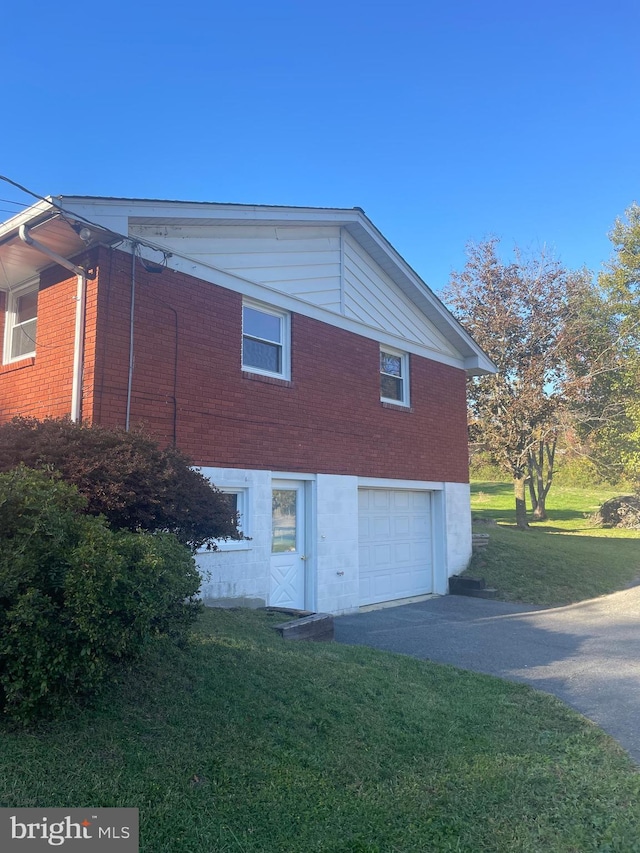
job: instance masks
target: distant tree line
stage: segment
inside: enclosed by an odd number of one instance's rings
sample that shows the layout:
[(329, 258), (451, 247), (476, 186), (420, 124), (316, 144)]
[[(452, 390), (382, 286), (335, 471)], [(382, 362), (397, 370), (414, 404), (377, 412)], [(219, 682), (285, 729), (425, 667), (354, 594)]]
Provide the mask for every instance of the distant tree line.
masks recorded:
[(582, 460), (582, 468), (611, 483), (623, 480), (637, 484), (640, 477), (640, 206), (632, 204), (610, 232), (614, 252), (603, 273), (596, 277), (586, 269), (571, 271), (545, 252), (526, 254), (515, 248), (513, 260), (505, 261), (499, 255), (499, 240), (495, 237), (467, 247), (468, 260), (462, 272), (454, 272), (443, 296), (457, 317), (497, 365), (498, 374), (470, 378), (468, 392), (470, 443), (481, 450), (487, 460), (513, 479), (518, 527), (528, 527), (527, 496), (535, 519), (547, 517), (546, 499), (561, 459)]

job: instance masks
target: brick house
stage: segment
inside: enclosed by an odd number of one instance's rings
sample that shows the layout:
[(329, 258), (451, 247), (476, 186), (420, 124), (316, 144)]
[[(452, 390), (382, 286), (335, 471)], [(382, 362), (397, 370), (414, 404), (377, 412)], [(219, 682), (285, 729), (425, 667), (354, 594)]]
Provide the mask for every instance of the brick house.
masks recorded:
[(471, 552), (465, 377), (494, 371), (492, 363), (360, 209), (319, 209), (84, 197), (58, 197), (40, 202), (0, 226), (0, 321), (4, 345), (0, 379), (0, 423), (16, 415), (53, 416), (123, 427), (142, 423), (162, 443), (173, 443), (189, 455), (216, 486), (233, 495), (247, 540), (222, 543), (219, 551), (199, 554), (204, 600), (212, 604), (278, 605), (341, 613), (368, 604), (447, 591), (448, 576), (465, 568)]

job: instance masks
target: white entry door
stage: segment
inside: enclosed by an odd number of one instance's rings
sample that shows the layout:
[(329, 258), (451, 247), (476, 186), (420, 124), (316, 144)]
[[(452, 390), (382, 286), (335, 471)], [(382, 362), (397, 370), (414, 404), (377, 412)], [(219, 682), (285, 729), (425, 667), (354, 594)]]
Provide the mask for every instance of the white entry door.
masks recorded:
[(304, 610), (307, 598), (307, 555), (305, 549), (305, 483), (300, 481), (283, 481), (272, 481), (272, 543), (271, 564), (270, 605)]

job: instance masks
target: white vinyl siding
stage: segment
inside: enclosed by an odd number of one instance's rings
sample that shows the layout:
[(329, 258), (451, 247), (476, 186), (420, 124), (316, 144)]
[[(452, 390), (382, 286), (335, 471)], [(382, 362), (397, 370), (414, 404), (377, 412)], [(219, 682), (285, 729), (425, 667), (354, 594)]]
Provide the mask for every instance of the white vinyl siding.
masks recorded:
[[(129, 234), (158, 243), (175, 254), (170, 261), (171, 268), (229, 287), (252, 298), (277, 304), (393, 346), (398, 346), (437, 361), (460, 366), (460, 354), (416, 304), (367, 251), (344, 227), (328, 224), (299, 225), (198, 223), (194, 221), (152, 225), (131, 220)], [(217, 273), (229, 274), (231, 281), (221, 281)], [(291, 307), (290, 299), (299, 300), (299, 309)]]
[(341, 251), (340, 228), (335, 226), (201, 225), (193, 224), (163, 230), (168, 233), (158, 234), (158, 228), (141, 225), (132, 227), (131, 234), (157, 241), (161, 235), (163, 245), (200, 262), (256, 283), (264, 284), (277, 290), (326, 309), (339, 312), (341, 303)]
[(344, 296), (345, 316), (362, 322), (408, 341), (425, 346), (437, 353), (451, 356), (456, 355), (455, 350), (394, 283), (390, 278), (363, 249), (351, 238), (347, 236), (344, 241)]

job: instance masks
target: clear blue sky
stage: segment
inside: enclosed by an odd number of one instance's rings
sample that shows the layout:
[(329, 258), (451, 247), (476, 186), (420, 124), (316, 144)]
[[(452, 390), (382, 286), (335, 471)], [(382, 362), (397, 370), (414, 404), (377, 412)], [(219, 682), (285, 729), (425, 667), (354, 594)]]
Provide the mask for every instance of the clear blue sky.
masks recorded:
[[(355, 0), (241, 2), (80, 2), (9, 3), (2, 12), (3, 131), (0, 135), (0, 172), (42, 194), (73, 194), (362, 208), (403, 256), (435, 290), (445, 285), (450, 270), (463, 267), (465, 243), (492, 235), (501, 237), (506, 255), (515, 243), (524, 249), (550, 248), (570, 267), (586, 265), (597, 271), (611, 253), (607, 232), (632, 201), (640, 199), (640, 4), (635, 0), (538, 0), (534, 3), (469, 0), (366, 2)], [(2, 220), (32, 200), (0, 182)]]

